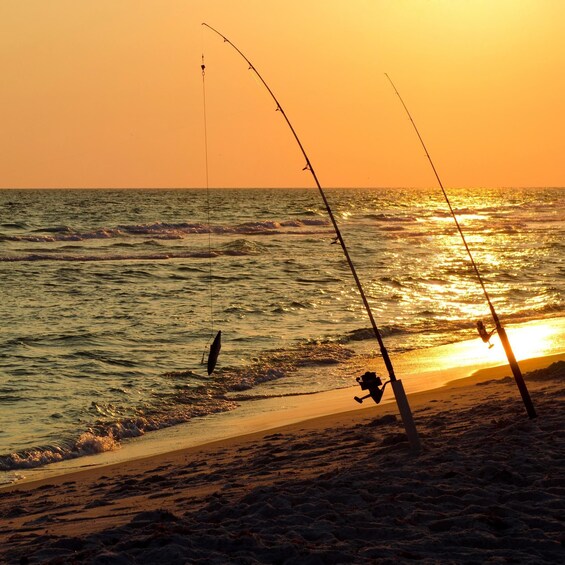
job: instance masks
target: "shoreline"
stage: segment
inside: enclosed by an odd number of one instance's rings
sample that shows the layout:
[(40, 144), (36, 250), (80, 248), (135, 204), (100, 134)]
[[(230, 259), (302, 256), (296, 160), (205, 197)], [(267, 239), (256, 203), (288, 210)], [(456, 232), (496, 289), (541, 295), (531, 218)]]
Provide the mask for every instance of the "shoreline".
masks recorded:
[[(135, 456), (127, 452), (124, 458), (117, 461), (112, 461), (116, 455), (128, 449), (81, 457), (83, 458), (51, 464), (43, 468), (30, 470), (38, 471), (37, 476), (26, 477), (13, 483), (0, 486), (0, 492), (39, 487), (46, 484), (59, 484), (64, 481), (100, 473), (104, 474), (106, 470), (115, 470), (132, 471), (139, 467), (148, 468), (164, 459), (184, 457), (191, 453), (228, 445), (258, 441), (266, 435), (274, 433), (291, 433), (300, 428), (316, 429), (321, 428), (337, 419), (349, 421), (358, 417), (368, 417), (368, 412), (378, 412), (379, 416), (398, 415), (398, 410), (393, 398), (388, 398), (377, 406), (373, 402), (358, 406), (349, 401), (359, 390), (357, 386), (315, 394), (317, 405), (313, 411), (310, 403), (307, 412), (303, 402), (288, 410), (282, 424), (274, 421), (270, 411), (249, 416), (239, 431), (215, 437), (213, 433), (210, 440), (198, 440), (191, 445), (175, 448), (167, 447), (155, 453), (143, 455), (144, 449)], [(425, 404), (453, 394), (456, 389), (471, 387), (484, 382), (492, 382), (508, 377), (514, 382), (508, 365), (497, 365), (473, 371), (469, 376), (449, 380), (441, 386), (409, 394), (409, 402), (413, 410), (421, 409)], [(520, 365), (524, 374), (533, 371), (546, 368), (554, 363), (565, 360), (565, 351), (551, 355), (521, 360)], [(241, 416), (235, 416), (231, 411), (220, 415), (226, 418), (232, 417), (241, 420)], [(519, 393), (516, 387), (516, 403), (521, 404)], [(277, 398), (266, 402), (272, 403), (281, 400)], [(72, 465), (79, 460), (81, 465)], [(154, 435), (153, 440), (159, 441)]]
[[(235, 410), (216, 414), (152, 432), (123, 442), (119, 449), (65, 460), (34, 468), (16, 469), (0, 473), (4, 478), (0, 491), (13, 485), (18, 485), (60, 475), (66, 475), (95, 467), (102, 467), (150, 457), (240, 436), (272, 429), (307, 420), (343, 412), (354, 412), (365, 408), (370, 400), (360, 407), (352, 399), (361, 392), (357, 385), (346, 388), (332, 390), (304, 396), (266, 398), (261, 400), (244, 402)], [(414, 396), (422, 392), (429, 392), (471, 378), (474, 373), (498, 366), (508, 367), (499, 342), (490, 350), (479, 338), (397, 354), (394, 360), (396, 373), (403, 382), (410, 404)], [(550, 318), (532, 321), (507, 327), (510, 339), (522, 346), (523, 351), (515, 350), (523, 372), (530, 371), (531, 362), (520, 358), (524, 351), (540, 351), (546, 354), (533, 358), (548, 357), (547, 352), (561, 351), (565, 340), (565, 318)], [(367, 360), (365, 370), (374, 370), (380, 375), (387, 374), (379, 356)], [(380, 406), (395, 402), (388, 386)], [(524, 337), (533, 333), (539, 334), (538, 345), (532, 340), (525, 344)], [(315, 372), (321, 372), (324, 368), (316, 368)]]

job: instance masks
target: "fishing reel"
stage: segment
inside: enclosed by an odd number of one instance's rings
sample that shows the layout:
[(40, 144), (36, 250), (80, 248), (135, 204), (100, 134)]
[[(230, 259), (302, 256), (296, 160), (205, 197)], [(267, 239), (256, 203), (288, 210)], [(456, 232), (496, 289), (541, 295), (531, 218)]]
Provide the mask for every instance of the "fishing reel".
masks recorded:
[(362, 390), (367, 390), (368, 394), (362, 397), (355, 396), (353, 399), (362, 405), (363, 400), (370, 397), (374, 400), (376, 404), (379, 404), (383, 396), (385, 387), (391, 381), (386, 381), (383, 385), (381, 378), (377, 376), (375, 372), (370, 372), (368, 371), (356, 379)]
[(483, 342), (488, 344), (488, 348), (491, 348), (495, 345), (489, 342), (492, 335), (496, 332), (496, 328), (489, 332), (486, 328), (483, 322), (479, 320), (476, 323), (477, 330)]

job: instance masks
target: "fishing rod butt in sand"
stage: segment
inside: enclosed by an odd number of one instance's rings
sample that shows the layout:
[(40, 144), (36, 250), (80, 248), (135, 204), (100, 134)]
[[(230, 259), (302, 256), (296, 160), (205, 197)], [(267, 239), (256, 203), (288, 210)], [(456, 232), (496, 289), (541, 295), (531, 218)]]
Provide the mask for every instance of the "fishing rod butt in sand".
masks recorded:
[(406, 393), (401, 380), (397, 378), (395, 381), (391, 381), (391, 384), (396, 403), (411, 447), (411, 451), (416, 454), (420, 453), (422, 449), (420, 440)]
[(503, 326), (499, 323), (497, 330), (501, 343), (505, 352), (512, 372), (530, 420), (536, 418), (537, 414), (519, 365), (514, 355), (512, 348), (505, 330)]

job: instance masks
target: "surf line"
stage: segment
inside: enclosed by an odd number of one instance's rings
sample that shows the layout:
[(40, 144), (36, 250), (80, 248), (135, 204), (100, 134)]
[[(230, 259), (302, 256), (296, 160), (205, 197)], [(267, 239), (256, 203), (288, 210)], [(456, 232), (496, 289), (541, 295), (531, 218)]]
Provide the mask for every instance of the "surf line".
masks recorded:
[[(209, 182), (208, 149), (207, 122), (206, 99), (205, 70), (206, 68), (204, 60), (204, 55), (202, 54), (201, 70), (202, 74), (203, 108), (204, 137), (205, 155), (206, 204), (208, 236), (208, 249), (209, 265), (208, 274), (209, 296), (210, 320), (210, 340), (214, 332), (213, 288), (212, 283), (212, 268), (211, 229), (210, 214), (211, 210)], [(211, 375), (215, 368), (221, 348), (221, 329), (217, 333), (209, 349), (207, 361), (207, 374)], [(201, 363), (203, 366), (206, 353), (204, 350)]]
[(361, 297), (372, 327), (373, 331), (378, 342), (382, 357), (388, 372), (391, 385), (410, 445), (413, 452), (421, 452), (420, 440), (406, 394), (401, 380), (397, 379), (387, 350), (384, 344), (360, 280), (332, 210), (308, 156), (295, 130), (281, 105), (271, 89), (256, 68), (237, 46), (217, 30), (206, 23), (202, 24), (222, 38), (224, 42), (230, 45), (246, 62), (266, 89), (276, 104), (276, 110), (281, 113), (292, 133), (301, 151), (306, 163), (304, 170), (308, 170), (311, 174), (319, 191), (341, 247)]
[(528, 416), (532, 419), (537, 416), (535, 408), (524, 380), (518, 363), (515, 357), (505, 330), (497, 314), (491, 301), (483, 280), (466, 240), (463, 232), (438, 173), (420, 133), (405, 103), (389, 75), (385, 73), (387, 78), (403, 106), (422, 146), (440, 187), (470, 260), (473, 269), (476, 275), (482, 289), (487, 302), (496, 328), (490, 333), (486, 331), (484, 325), (481, 321), (477, 322), (477, 328), (483, 341), (488, 342), (492, 333), (497, 332), (504, 349), (516, 383), (525, 406)]

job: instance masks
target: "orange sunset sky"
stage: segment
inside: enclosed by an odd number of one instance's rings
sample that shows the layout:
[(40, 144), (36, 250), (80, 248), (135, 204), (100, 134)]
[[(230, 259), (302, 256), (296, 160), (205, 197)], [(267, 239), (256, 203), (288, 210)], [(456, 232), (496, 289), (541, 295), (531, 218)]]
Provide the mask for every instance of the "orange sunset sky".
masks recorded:
[(293, 137), (268, 95), (236, 52), (200, 23), (206, 21), (232, 40), (251, 60), (278, 97), (302, 141), (323, 186), (435, 186), (435, 179), (410, 123), (384, 74), (390, 74), (409, 108), (446, 186), (565, 186), (565, 1), (557, 0), (0, 0), (0, 188), (55, 187), (205, 187), (204, 135), (201, 54), (205, 55), (209, 169), (210, 187), (296, 187), (313, 185)]

